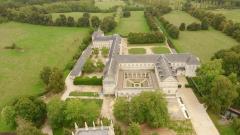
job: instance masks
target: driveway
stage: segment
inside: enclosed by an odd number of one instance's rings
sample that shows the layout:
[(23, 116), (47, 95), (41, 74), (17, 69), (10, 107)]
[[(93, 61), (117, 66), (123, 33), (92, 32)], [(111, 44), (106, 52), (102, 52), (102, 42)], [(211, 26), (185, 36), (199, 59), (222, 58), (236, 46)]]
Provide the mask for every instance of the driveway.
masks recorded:
[[(197, 135), (220, 135), (217, 129), (212, 121), (208, 115), (203, 105), (199, 103), (199, 102), (192, 90), (192, 89), (182, 87), (184, 88), (182, 88), (178, 90), (179, 96), (181, 96), (191, 118), (191, 121), (193, 126), (195, 130)], [(182, 78), (178, 80), (185, 81), (187, 81)]]

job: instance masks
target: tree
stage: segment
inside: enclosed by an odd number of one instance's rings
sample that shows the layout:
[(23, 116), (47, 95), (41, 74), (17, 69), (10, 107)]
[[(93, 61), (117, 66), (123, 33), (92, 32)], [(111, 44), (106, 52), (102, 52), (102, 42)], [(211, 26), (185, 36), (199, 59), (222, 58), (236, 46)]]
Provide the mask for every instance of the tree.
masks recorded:
[(185, 23), (181, 23), (180, 27), (179, 28), (180, 31), (185, 31), (186, 27)]
[(115, 135), (123, 135), (123, 132), (120, 125), (116, 123), (114, 126), (114, 131)]
[(92, 27), (96, 29), (100, 26), (101, 22), (101, 21), (98, 16), (92, 16), (91, 19), (91, 23)]
[(129, 102), (124, 98), (118, 98), (115, 103), (114, 106), (113, 113), (116, 119), (120, 121), (122, 121), (126, 123), (129, 123), (130, 122), (129, 113), (130, 113), (129, 110)]
[(82, 17), (78, 19), (77, 26), (80, 27), (86, 27), (90, 26), (89, 18), (85, 17)]
[(207, 20), (205, 19), (201, 21), (201, 29), (204, 30), (208, 30), (208, 26), (209, 28), (208, 24), (209, 25)]
[(64, 14), (60, 14), (60, 16), (56, 19), (55, 24), (59, 26), (65, 26), (67, 23), (67, 19), (65, 15)]
[(238, 96), (236, 90), (235, 86), (232, 84), (231, 80), (230, 80), (226, 77), (222, 75), (219, 75), (213, 80), (212, 87), (210, 94), (208, 98), (207, 103), (208, 104), (210, 109), (214, 110), (214, 112), (219, 113), (226, 110), (231, 105), (233, 100)]
[(112, 31), (116, 26), (117, 24), (114, 19), (113, 17), (109, 16), (107, 17), (105, 17), (102, 22), (100, 28), (101, 26), (101, 30), (105, 32), (105, 33), (108, 32)]
[(31, 97), (22, 97), (18, 99), (14, 105), (15, 111), (16, 111), (16, 115), (22, 117), (22, 118), (31, 122), (32, 122), (38, 126), (40, 126), (44, 121), (46, 117), (46, 105), (42, 100)]
[(1, 117), (6, 123), (8, 125), (11, 127), (15, 127), (16, 125), (16, 120), (15, 122), (16, 114), (14, 107), (10, 106), (7, 106), (3, 108), (1, 113)]
[(21, 118), (17, 118), (17, 122), (18, 126), (16, 130), (17, 135), (44, 135), (41, 131), (34, 126), (33, 125), (32, 123), (25, 120)]
[(83, 14), (83, 18), (84, 17), (89, 19), (90, 18), (90, 14), (88, 12), (84, 12)]
[(239, 118), (235, 118), (233, 121), (232, 125), (234, 129), (236, 134), (240, 134), (240, 119)]
[(54, 68), (53, 67), (52, 72), (49, 78), (49, 82), (46, 88), (47, 91), (52, 91), (50, 92), (58, 93), (64, 90), (65, 86), (64, 76), (63, 75), (62, 70), (61, 72), (58, 68)]
[(131, 16), (131, 12), (129, 11), (124, 11), (123, 13), (123, 17), (130, 17)]
[(69, 16), (67, 19), (67, 25), (71, 27), (74, 26), (75, 26), (75, 22), (73, 17)]
[(105, 66), (101, 60), (99, 59), (96, 64), (96, 67), (98, 72), (102, 72)]
[(108, 58), (109, 50), (109, 49), (105, 47), (104, 46), (101, 50), (101, 52), (102, 56), (106, 58), (107, 56)]
[(156, 92), (143, 92), (137, 96), (133, 97), (130, 103), (130, 118), (135, 122), (142, 123), (146, 122), (150, 127), (159, 128), (157, 127), (162, 127), (167, 125), (169, 121), (168, 109), (167, 108), (167, 103), (162, 93), (158, 91)]
[(84, 65), (83, 68), (83, 72), (88, 73), (90, 73), (94, 72), (95, 68), (95, 66), (91, 59), (87, 59), (87, 60)]
[(93, 54), (97, 55), (95, 56), (97, 57), (99, 53), (99, 49), (97, 48), (93, 48)]
[(56, 128), (62, 127), (64, 122), (64, 115), (65, 103), (59, 99), (55, 98), (53, 99), (48, 103), (47, 108), (47, 115), (51, 125), (51, 127)]
[(131, 123), (129, 127), (128, 126), (128, 130), (127, 135), (141, 135), (141, 132), (140, 127), (138, 123)]
[(40, 77), (45, 84), (48, 85), (49, 81), (49, 76), (50, 78), (51, 72), (52, 72), (50, 67), (46, 66), (48, 67), (43, 67), (42, 71), (40, 73)]

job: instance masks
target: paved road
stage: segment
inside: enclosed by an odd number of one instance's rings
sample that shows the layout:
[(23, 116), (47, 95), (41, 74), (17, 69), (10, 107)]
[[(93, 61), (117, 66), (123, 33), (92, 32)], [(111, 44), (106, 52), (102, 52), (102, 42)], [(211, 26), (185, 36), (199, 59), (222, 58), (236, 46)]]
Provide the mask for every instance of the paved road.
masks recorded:
[(220, 135), (218, 131), (210, 118), (207, 113), (205, 109), (202, 104), (200, 104), (193, 92), (192, 89), (186, 88), (182, 88), (177, 92), (179, 92), (179, 96), (181, 96), (183, 100), (184, 104), (185, 104), (191, 118), (191, 121), (195, 130), (197, 135)]

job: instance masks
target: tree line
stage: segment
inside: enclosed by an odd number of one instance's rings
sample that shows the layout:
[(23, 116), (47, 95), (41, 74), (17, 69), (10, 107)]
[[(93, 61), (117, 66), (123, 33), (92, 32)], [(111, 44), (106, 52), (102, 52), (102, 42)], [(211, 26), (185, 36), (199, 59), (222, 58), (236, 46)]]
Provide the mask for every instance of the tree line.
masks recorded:
[(129, 33), (128, 36), (128, 42), (131, 44), (138, 44), (153, 43), (163, 43), (165, 40), (165, 36), (163, 35), (164, 34), (158, 31), (155, 32), (143, 33)]
[(205, 11), (200, 9), (194, 8), (191, 4), (187, 3), (186, 3), (183, 8), (184, 12), (185, 11), (194, 17), (195, 17), (202, 21), (205, 21), (215, 29), (221, 31), (227, 35), (230, 36), (239, 42), (240, 42), (240, 25), (239, 23), (235, 23), (231, 20), (227, 20), (225, 16), (221, 14), (213, 14), (215, 13)]

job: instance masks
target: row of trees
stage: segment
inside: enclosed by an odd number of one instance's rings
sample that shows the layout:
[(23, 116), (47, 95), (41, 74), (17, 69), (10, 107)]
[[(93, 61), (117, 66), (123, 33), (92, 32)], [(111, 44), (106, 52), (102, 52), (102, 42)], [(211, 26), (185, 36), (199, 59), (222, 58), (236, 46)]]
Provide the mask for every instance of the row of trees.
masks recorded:
[(150, 30), (154, 31), (158, 31), (159, 30), (154, 18), (151, 13), (145, 11), (144, 14), (145, 17), (148, 25), (150, 29)]
[(128, 36), (128, 42), (132, 44), (138, 44), (153, 43), (163, 43), (165, 41), (165, 37), (164, 37), (163, 33), (162, 33), (158, 31), (154, 32), (146, 33), (129, 33)]
[(162, 24), (171, 38), (176, 39), (178, 39), (180, 32), (179, 33), (179, 28), (176, 26), (172, 24), (164, 18), (162, 17), (157, 18), (159, 19), (159, 20)]
[(98, 78), (95, 76), (93, 77), (89, 78), (91, 77), (76, 77), (74, 80), (74, 85), (102, 85), (102, 81), (103, 79), (102, 78)]
[[(190, 31), (206, 30), (208, 30), (208, 22), (202, 21), (201, 24), (199, 23), (194, 22), (188, 25), (187, 26), (187, 30)], [(180, 27), (179, 25), (179, 30), (182, 31), (184, 31), (186, 28), (186, 24), (185, 23), (181, 23)]]
[(232, 37), (238, 41), (239, 43), (240, 41), (240, 25), (239, 23), (235, 23), (231, 20), (227, 20), (225, 16), (221, 14), (215, 14), (211, 12), (203, 11), (205, 10), (197, 9), (192, 7), (191, 4), (185, 4), (183, 9), (193, 16), (201, 20), (202, 21), (204, 21), (211, 25), (214, 29), (224, 32), (227, 35)]
[(163, 127), (167, 125), (169, 121), (169, 117), (167, 107), (167, 103), (164, 96), (161, 92), (157, 91), (158, 92), (143, 92), (141, 93), (137, 96), (133, 97), (130, 101), (124, 98), (118, 98), (115, 103), (114, 106), (113, 112), (116, 119), (120, 121), (128, 124), (132, 122), (136, 122), (141, 124), (146, 122), (149, 126), (154, 128)]

